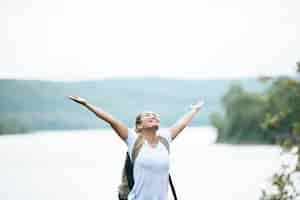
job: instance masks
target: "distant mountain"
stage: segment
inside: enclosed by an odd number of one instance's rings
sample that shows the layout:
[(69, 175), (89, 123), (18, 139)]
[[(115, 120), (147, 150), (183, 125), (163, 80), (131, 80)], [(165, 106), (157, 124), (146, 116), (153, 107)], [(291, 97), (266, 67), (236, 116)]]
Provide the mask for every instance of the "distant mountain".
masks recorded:
[(68, 99), (67, 96), (72, 95), (80, 96), (86, 99), (91, 103), (103, 109), (122, 121), (130, 127), (134, 126), (135, 115), (140, 112), (146, 110), (151, 110), (157, 112), (161, 115), (161, 127), (169, 126), (182, 116), (188, 109), (189, 105), (199, 99), (203, 99), (206, 103), (203, 109), (192, 122), (190, 126), (210, 125), (209, 115), (215, 111), (222, 112), (221, 102), (221, 98), (229, 88), (231, 84), (238, 83), (242, 84), (245, 89), (259, 92), (264, 90), (268, 86), (262, 84), (253, 78), (237, 80), (179, 80), (152, 78), (146, 78), (144, 79), (122, 79), (100, 80), (72, 82), (47, 81), (35, 80), (0, 80), (0, 127), (11, 126), (20, 126), (21, 130), (15, 130), (21, 132), (27, 130), (56, 129), (72, 129), (105, 128), (110, 126), (100, 119), (99, 119), (85, 108)]

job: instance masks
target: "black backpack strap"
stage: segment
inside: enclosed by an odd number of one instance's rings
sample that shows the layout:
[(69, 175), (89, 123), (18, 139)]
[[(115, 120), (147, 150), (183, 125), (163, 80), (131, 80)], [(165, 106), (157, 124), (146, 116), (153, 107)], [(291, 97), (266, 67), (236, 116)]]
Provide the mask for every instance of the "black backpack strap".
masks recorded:
[(131, 190), (132, 189), (134, 184), (133, 175), (133, 165), (130, 159), (129, 154), (127, 151), (126, 155), (125, 168), (126, 172), (126, 176), (128, 184), (129, 190)]
[(171, 188), (174, 199), (175, 200), (177, 200), (177, 197), (175, 189), (171, 178), (171, 176), (169, 173), (169, 181)]

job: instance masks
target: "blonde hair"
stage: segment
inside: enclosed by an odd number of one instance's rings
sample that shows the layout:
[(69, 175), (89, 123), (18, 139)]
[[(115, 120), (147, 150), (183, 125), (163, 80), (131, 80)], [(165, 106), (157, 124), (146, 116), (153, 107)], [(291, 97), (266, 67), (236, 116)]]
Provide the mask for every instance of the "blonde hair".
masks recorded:
[(140, 125), (142, 121), (143, 120), (141, 120), (143, 116), (149, 114), (153, 114), (157, 116), (159, 116), (159, 114), (152, 111), (142, 111), (144, 112), (140, 112), (136, 117), (135, 124), (135, 130), (138, 134), (139, 132), (140, 134), (141, 130), (142, 129), (138, 128), (138, 125)]

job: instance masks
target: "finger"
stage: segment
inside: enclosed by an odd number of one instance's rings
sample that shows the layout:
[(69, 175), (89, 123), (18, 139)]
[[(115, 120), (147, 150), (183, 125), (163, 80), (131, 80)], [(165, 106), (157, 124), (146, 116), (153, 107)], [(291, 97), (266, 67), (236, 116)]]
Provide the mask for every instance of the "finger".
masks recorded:
[(202, 101), (201, 101), (199, 103), (198, 101), (198, 106), (202, 107), (201, 106), (205, 103)]
[(202, 103), (203, 101), (202, 100), (198, 100), (197, 103)]
[(204, 104), (203, 100), (200, 104), (199, 102), (199, 107), (202, 107)]
[(197, 99), (197, 104), (204, 102), (200, 99), (198, 101)]
[(70, 99), (74, 101), (78, 101), (77, 100), (74, 96), (71, 96)]

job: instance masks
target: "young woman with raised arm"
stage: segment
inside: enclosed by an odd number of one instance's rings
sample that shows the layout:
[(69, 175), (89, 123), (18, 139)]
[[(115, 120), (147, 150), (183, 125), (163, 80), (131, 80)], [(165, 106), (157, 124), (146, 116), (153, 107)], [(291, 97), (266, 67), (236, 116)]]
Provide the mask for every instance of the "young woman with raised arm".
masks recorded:
[(141, 135), (146, 141), (142, 147), (135, 161), (134, 168), (134, 185), (128, 196), (128, 200), (167, 200), (168, 190), (168, 177), (170, 165), (169, 155), (166, 151), (164, 145), (159, 142), (159, 136), (165, 137), (169, 145), (182, 131), (192, 120), (205, 103), (203, 101), (199, 101), (191, 105), (189, 111), (187, 112), (177, 121), (170, 127), (162, 129), (159, 129), (160, 123), (160, 119), (159, 114), (151, 111), (145, 111), (138, 114), (135, 120), (135, 130), (130, 129), (120, 121), (115, 118), (109, 113), (100, 108), (93, 105), (85, 99), (78, 96), (69, 96), (68, 98), (82, 105), (88, 109), (101, 119), (109, 123), (112, 128), (124, 142), (127, 145), (129, 154), (131, 156), (134, 144), (138, 136)]

